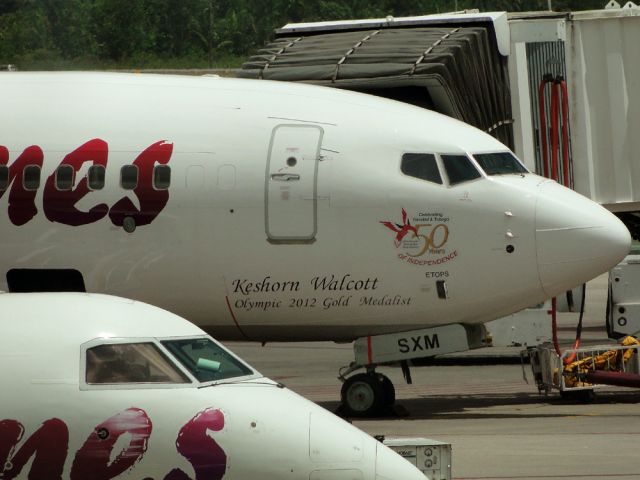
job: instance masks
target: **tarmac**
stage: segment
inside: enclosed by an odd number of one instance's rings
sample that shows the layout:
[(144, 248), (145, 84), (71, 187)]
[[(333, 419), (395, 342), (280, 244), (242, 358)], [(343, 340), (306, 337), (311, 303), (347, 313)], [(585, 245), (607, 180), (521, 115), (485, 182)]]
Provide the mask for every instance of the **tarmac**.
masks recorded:
[[(533, 381), (529, 365), (524, 367), (529, 383), (523, 378), (523, 367), (519, 362), (521, 347), (491, 348), (444, 356), (432, 365), (412, 368), (413, 385), (405, 384), (399, 368), (379, 368), (394, 382), (398, 404), (408, 415), (369, 419), (349, 419), (353, 424), (372, 435), (423, 437), (450, 443), (452, 447), (452, 478), (460, 480), (488, 479), (640, 479), (640, 391), (613, 387), (600, 387), (592, 404), (565, 401), (556, 393), (540, 394)], [(284, 383), (287, 387), (331, 411), (338, 410), (340, 383), (336, 376), (339, 369), (353, 360), (352, 345), (328, 343), (275, 343), (264, 345), (242, 342), (226, 342), (229, 347), (263, 374)], [(586, 343), (608, 344), (604, 325), (607, 284), (605, 275), (588, 284), (583, 337)], [(578, 314), (559, 314), (561, 344), (572, 345)]]

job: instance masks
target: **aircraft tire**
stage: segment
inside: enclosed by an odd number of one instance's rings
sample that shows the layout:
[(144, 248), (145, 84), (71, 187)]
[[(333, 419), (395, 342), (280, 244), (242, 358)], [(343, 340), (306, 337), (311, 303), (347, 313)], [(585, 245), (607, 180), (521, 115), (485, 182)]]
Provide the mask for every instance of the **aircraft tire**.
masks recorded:
[(391, 380), (387, 376), (382, 374), (378, 374), (379, 380), (380, 380), (384, 395), (384, 406), (387, 407), (393, 406), (395, 403), (395, 388)]
[(347, 416), (356, 417), (370, 417), (380, 414), (385, 404), (385, 393), (382, 383), (376, 374), (360, 373), (349, 378), (344, 382), (341, 391), (341, 398), (343, 407)]

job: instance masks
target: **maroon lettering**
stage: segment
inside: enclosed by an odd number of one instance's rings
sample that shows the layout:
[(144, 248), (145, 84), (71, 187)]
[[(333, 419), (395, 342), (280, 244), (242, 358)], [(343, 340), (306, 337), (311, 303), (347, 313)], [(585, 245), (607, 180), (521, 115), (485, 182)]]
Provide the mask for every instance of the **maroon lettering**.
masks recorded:
[[(127, 197), (123, 197), (110, 208), (105, 204), (98, 204), (85, 211), (79, 210), (75, 205), (90, 192), (87, 177), (81, 178), (75, 187), (69, 190), (57, 190), (56, 185), (56, 171), (47, 178), (43, 194), (43, 206), (46, 217), (51, 221), (73, 226), (85, 225), (100, 220), (108, 214), (113, 224), (122, 226), (125, 217), (133, 217), (136, 226), (146, 225), (151, 223), (167, 205), (169, 197), (169, 189), (157, 190), (153, 186), (154, 168), (156, 164), (168, 165), (173, 151), (173, 145), (164, 141), (157, 141), (141, 153), (132, 164), (138, 167), (138, 183), (133, 192), (139, 202), (139, 208)], [(24, 185), (24, 170), (29, 164), (42, 168), (44, 157), (42, 149), (34, 144), (27, 149), (9, 166), (9, 150), (5, 147), (0, 145), (0, 165), (8, 165), (9, 205), (8, 212), (10, 220), (14, 225), (21, 226), (33, 219), (38, 212), (35, 203), (37, 188), (27, 190)], [(85, 163), (90, 161), (92, 165), (101, 165), (106, 167), (108, 160), (108, 145), (103, 139), (92, 139), (67, 155), (60, 164), (72, 166), (75, 176)], [(6, 191), (0, 190), (0, 199)]]
[[(77, 452), (71, 467), (70, 480), (110, 480), (133, 468), (144, 457), (152, 430), (152, 423), (145, 411), (137, 408), (129, 408), (98, 425)], [(68, 451), (69, 437), (68, 427), (61, 420), (54, 418), (47, 421), (16, 450), (24, 434), (24, 426), (15, 420), (0, 420), (0, 480), (14, 480), (33, 456), (33, 460), (27, 476), (28, 480), (61, 480)], [(176, 450), (191, 463), (195, 473), (195, 480), (222, 480), (227, 468), (227, 457), (225, 452), (209, 434), (223, 430), (225, 422), (224, 414), (219, 410), (210, 408), (200, 412), (182, 427), (176, 441)], [(189, 475), (180, 469), (173, 469), (163, 480), (190, 480)], [(114, 448), (121, 436), (126, 434), (129, 439), (128, 445), (111, 460)]]
[[(85, 225), (100, 220), (108, 214), (110, 208), (105, 204), (97, 204), (86, 212), (81, 211), (76, 208), (76, 203), (90, 192), (86, 176), (79, 181), (74, 190), (61, 191), (56, 188), (55, 172), (48, 177), (43, 194), (43, 206), (46, 217), (51, 221), (73, 226)], [(68, 165), (74, 168), (74, 177), (85, 162), (92, 162), (92, 165), (100, 165), (107, 167), (108, 147), (106, 142), (100, 139), (94, 139), (87, 142), (72, 152), (65, 156), (60, 165)]]
[[(224, 426), (224, 414), (219, 410), (211, 408), (199, 413), (180, 429), (176, 445), (178, 452), (188, 460), (194, 468), (196, 480), (218, 480), (222, 479), (226, 471), (227, 458), (223, 449), (208, 435), (207, 431), (221, 431)], [(188, 476), (181, 469), (173, 469), (163, 480), (189, 480)]]
[(34, 457), (28, 476), (29, 480), (57, 480), (61, 479), (68, 449), (69, 433), (66, 424), (58, 419), (53, 418), (44, 422), (40, 428), (27, 439), (17, 452), (15, 450), (24, 433), (24, 426), (15, 420), (0, 420), (0, 477), (4, 480), (11, 480), (17, 477), (31, 457)]
[(136, 226), (146, 225), (152, 222), (166, 205), (169, 198), (169, 190), (156, 190), (153, 186), (153, 170), (156, 163), (161, 164), (169, 163), (173, 149), (173, 145), (164, 141), (159, 141), (150, 146), (139, 155), (133, 164), (138, 167), (138, 185), (133, 191), (141, 205), (139, 210), (128, 197), (124, 197), (111, 207), (109, 217), (114, 225), (122, 226), (125, 217), (132, 217), (135, 221)]
[[(109, 480), (121, 474), (132, 467), (141, 460), (147, 449), (148, 440), (151, 434), (152, 428), (151, 420), (143, 410), (135, 408), (129, 408), (98, 425), (77, 453), (73, 462), (70, 478), (72, 480)], [(110, 462), (111, 452), (119, 437), (126, 433), (130, 435), (129, 445)]]
[[(27, 165), (35, 165), (41, 168), (43, 163), (43, 153), (40, 147), (33, 145), (25, 149), (22, 153), (9, 167), (9, 181), (10, 187), (8, 214), (11, 222), (15, 225), (20, 226), (25, 224), (31, 220), (38, 212), (34, 202), (37, 191), (24, 189), (23, 174), (24, 170)], [(7, 165), (9, 160), (9, 153), (6, 147), (0, 147), (0, 165)], [(3, 189), (0, 193), (0, 198), (4, 195), (5, 191)]]

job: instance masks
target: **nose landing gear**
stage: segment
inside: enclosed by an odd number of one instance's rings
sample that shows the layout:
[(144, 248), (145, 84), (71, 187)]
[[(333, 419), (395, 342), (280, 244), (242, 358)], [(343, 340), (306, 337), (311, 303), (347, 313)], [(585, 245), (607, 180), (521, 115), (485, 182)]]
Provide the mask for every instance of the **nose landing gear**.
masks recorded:
[(343, 412), (346, 416), (357, 417), (373, 417), (383, 415), (389, 412), (395, 404), (395, 389), (391, 380), (385, 375), (375, 372), (375, 369), (368, 367), (366, 373), (359, 373), (348, 378), (340, 377), (344, 382), (341, 389), (341, 399)]
[[(404, 416), (408, 413), (395, 404), (395, 390), (390, 378), (375, 371), (378, 366), (400, 366), (405, 380), (408, 384), (412, 383), (410, 365), (412, 359), (432, 356), (477, 348), (484, 345), (483, 340), (486, 336), (484, 326), (455, 324), (451, 324), (430, 328), (397, 333), (383, 334), (356, 338), (354, 345), (355, 361), (340, 370), (338, 377), (343, 383), (341, 394), (342, 404), (339, 413), (347, 416), (362, 417), (378, 416), (387, 414)], [(359, 373), (347, 378), (347, 376), (361, 369), (365, 369), (365, 373)]]

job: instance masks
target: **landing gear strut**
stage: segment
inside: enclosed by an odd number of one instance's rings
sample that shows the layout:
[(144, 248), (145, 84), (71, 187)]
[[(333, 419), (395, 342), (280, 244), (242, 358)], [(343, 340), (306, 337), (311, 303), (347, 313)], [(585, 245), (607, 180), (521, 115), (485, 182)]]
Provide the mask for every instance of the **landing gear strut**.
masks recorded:
[(381, 415), (392, 408), (395, 403), (395, 389), (391, 380), (386, 376), (376, 372), (373, 367), (367, 367), (367, 373), (359, 373), (348, 378), (341, 377), (344, 381), (341, 390), (341, 399), (343, 411), (347, 416), (358, 417), (369, 417)]

